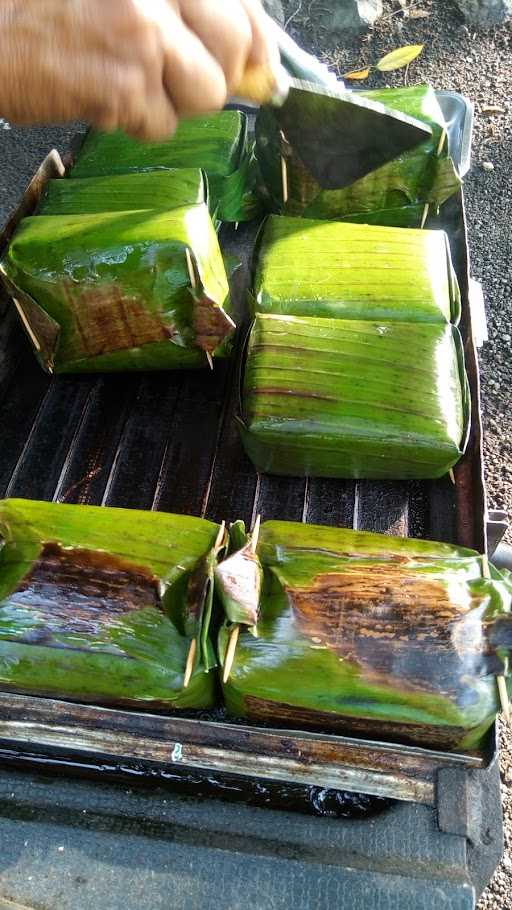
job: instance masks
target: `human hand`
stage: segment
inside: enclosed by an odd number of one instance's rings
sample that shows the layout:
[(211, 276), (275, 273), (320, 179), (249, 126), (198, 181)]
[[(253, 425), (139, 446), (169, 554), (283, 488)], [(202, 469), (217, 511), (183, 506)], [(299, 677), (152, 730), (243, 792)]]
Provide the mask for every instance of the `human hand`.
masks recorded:
[(104, 130), (122, 129), (142, 139), (164, 139), (174, 132), (179, 118), (222, 108), (230, 91), (234, 90), (248, 65), (278, 64), (278, 54), (268, 18), (257, 0), (85, 0), (0, 0), (0, 116), (17, 124), (44, 123), (83, 119)]

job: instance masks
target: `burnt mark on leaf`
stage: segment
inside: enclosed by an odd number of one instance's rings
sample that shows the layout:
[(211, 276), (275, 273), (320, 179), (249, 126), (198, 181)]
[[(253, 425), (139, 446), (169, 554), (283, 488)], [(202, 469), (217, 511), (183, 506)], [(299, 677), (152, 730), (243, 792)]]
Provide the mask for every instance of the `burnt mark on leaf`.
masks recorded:
[[(274, 726), (279, 725), (292, 729), (304, 729), (320, 733), (330, 732), (345, 735), (398, 743), (450, 750), (457, 749), (467, 733), (466, 728), (453, 726), (438, 726), (414, 723), (400, 723), (384, 720), (350, 716), (300, 707), (281, 702), (269, 701), (252, 696), (245, 696), (244, 703), (251, 719)], [(342, 760), (342, 747), (337, 745), (337, 759)]]
[(78, 286), (69, 281), (63, 281), (62, 288), (72, 316), (72, 328), (64, 346), (66, 359), (78, 359), (84, 357), (92, 357), (163, 341), (172, 341), (177, 333), (173, 327), (165, 324), (160, 314), (151, 309), (141, 296), (125, 293), (121, 287), (115, 283), (94, 287)]
[(309, 588), (287, 588), (287, 594), (299, 627), (304, 635), (332, 651), (340, 658), (356, 665), (367, 681), (399, 687), (402, 691), (429, 691), (452, 699), (461, 707), (468, 706), (474, 698), (471, 681), (499, 671), (502, 664), (488, 643), (485, 616), (487, 601), (485, 596), (474, 595), (463, 580), (451, 579), (448, 584), (397, 565), (387, 565), (372, 571), (355, 569), (318, 576)]
[(9, 605), (20, 607), (35, 613), (40, 626), (12, 636), (16, 641), (66, 648), (66, 643), (54, 641), (56, 636), (72, 635), (95, 638), (101, 635), (126, 614), (148, 608), (163, 611), (158, 580), (148, 569), (116, 556), (92, 550), (77, 548), (65, 549), (59, 543), (47, 542), (38, 559), (9, 599)]
[(193, 323), (196, 345), (206, 352), (211, 354), (228, 338), (233, 334), (235, 327), (234, 323), (224, 310), (206, 295), (205, 291), (193, 294)]

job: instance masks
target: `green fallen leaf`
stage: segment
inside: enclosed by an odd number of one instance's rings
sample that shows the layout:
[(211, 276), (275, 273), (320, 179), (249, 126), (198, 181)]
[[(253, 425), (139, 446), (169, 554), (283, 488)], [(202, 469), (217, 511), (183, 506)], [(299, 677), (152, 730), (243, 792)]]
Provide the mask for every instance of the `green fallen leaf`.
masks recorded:
[(384, 56), (376, 65), (377, 69), (382, 72), (387, 72), (399, 69), (408, 65), (422, 53), (424, 45), (409, 45), (397, 49)]

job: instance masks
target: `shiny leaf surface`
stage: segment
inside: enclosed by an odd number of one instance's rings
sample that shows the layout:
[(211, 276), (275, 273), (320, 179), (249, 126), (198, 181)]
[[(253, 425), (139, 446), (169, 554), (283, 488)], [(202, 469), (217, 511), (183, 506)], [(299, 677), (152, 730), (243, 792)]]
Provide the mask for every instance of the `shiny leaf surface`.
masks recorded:
[(206, 182), (203, 173), (198, 169), (184, 169), (76, 179), (56, 179), (49, 181), (37, 213), (47, 215), (73, 215), (142, 210), (168, 211), (175, 208), (207, 202)]
[(230, 317), (229, 289), (219, 243), (205, 204), (176, 209), (167, 213), (136, 211), (89, 215), (35, 216), (23, 219), (13, 239), (3, 264), (8, 277), (15, 288), (28, 295), (60, 329), (54, 352), (55, 372), (89, 372), (109, 370), (158, 369), (207, 366), (206, 352), (222, 356), (228, 349), (227, 342), (234, 332), (234, 325)]
[(209, 623), (207, 597), (214, 573), (208, 564), (219, 529), (215, 524), (200, 519), (158, 513), (14, 500), (0, 502), (0, 685), (14, 690), (106, 704), (158, 705), (173, 708), (195, 708), (211, 706), (214, 700), (214, 674), (206, 672), (212, 667), (211, 646), (199, 648), (189, 688), (183, 689), (183, 676), (192, 636), (207, 640)]
[(414, 322), (440, 322), (457, 321), (460, 314), (460, 296), (451, 261), (448, 238), (442, 231), (423, 231), (269, 216), (262, 235), (254, 286), (257, 312), (288, 315)]
[(429, 479), (443, 476), (459, 460), (465, 443), (467, 419), (464, 370), (458, 330), (448, 325), (317, 319), (259, 314), (256, 318), (249, 344), (243, 387), (242, 440), (258, 471), (285, 475), (381, 479)]
[[(268, 522), (262, 526), (258, 553), (265, 571), (257, 639), (241, 631), (230, 677), (224, 688), (225, 701), (232, 713), (290, 728), (306, 727), (447, 749), (472, 749), (479, 746), (498, 709), (495, 673), (503, 672), (503, 660), (489, 641), (496, 622), (510, 619), (510, 593), (503, 581), (484, 578), (482, 558), (471, 551), (447, 545), (286, 522)], [(228, 626), (222, 628), (219, 639), (219, 655), (224, 655)]]

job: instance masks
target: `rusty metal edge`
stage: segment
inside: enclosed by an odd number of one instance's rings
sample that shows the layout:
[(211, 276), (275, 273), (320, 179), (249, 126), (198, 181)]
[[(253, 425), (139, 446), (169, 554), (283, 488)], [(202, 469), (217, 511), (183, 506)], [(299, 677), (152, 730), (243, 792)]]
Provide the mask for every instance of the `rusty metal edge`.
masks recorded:
[[(0, 741), (13, 747), (35, 746), (61, 750), (68, 755), (89, 756), (155, 763), (161, 768), (178, 768), (219, 772), (253, 778), (358, 792), (435, 806), (438, 771), (458, 768), (462, 770), (482, 768), (485, 761), (480, 756), (443, 753), (411, 747), (296, 731), (270, 729), (132, 712), (27, 696), (1, 694), (0, 699)], [(340, 756), (332, 760), (333, 748)]]

